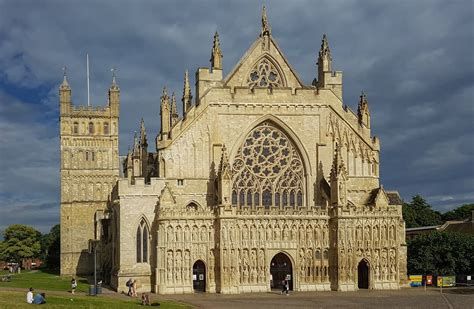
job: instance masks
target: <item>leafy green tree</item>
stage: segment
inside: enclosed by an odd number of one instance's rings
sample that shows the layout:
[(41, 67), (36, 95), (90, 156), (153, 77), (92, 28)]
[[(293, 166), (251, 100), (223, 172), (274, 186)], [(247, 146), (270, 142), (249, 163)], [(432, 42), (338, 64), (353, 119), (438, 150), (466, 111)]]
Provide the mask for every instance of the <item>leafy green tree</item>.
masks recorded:
[(44, 235), (42, 243), (43, 248), (42, 250), (44, 255), (44, 259), (48, 268), (53, 269), (58, 269), (60, 265), (60, 225), (58, 224), (53, 226), (48, 234)]
[(472, 235), (453, 232), (440, 232), (436, 231), (428, 234), (421, 234), (407, 242), (408, 250), (408, 258), (407, 265), (409, 274), (424, 274), (443, 275), (471, 274), (474, 269), (474, 256), (472, 253), (474, 250), (474, 236)]
[(442, 219), (445, 221), (453, 220), (457, 220), (461, 221), (467, 219), (469, 219), (471, 215), (471, 211), (474, 210), (474, 204), (465, 204), (455, 209), (442, 214)]
[(407, 228), (415, 227), (441, 225), (443, 221), (440, 213), (432, 209), (431, 205), (428, 204), (425, 199), (418, 195), (415, 195), (410, 203), (405, 203), (402, 210), (403, 212), (403, 217), (405, 221)]
[(4, 240), (0, 247), (0, 255), (3, 260), (14, 262), (21, 262), (22, 259), (27, 258), (34, 258), (39, 256), (41, 252), (41, 233), (33, 228), (29, 226), (18, 224), (8, 226), (4, 232)]

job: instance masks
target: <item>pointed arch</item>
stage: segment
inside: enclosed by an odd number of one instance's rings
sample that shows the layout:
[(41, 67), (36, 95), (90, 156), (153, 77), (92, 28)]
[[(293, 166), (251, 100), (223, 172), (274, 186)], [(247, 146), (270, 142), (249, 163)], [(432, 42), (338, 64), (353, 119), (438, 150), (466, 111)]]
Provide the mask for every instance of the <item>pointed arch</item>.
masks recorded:
[(260, 124), (264, 122), (270, 122), (286, 134), (291, 140), (295, 144), (296, 148), (299, 152), (303, 161), (304, 166), (305, 176), (312, 175), (312, 168), (310, 164), (309, 155), (298, 136), (286, 123), (279, 118), (271, 114), (266, 114), (256, 120), (252, 122), (244, 129), (242, 134), (238, 137), (229, 152), (229, 157), (234, 158), (239, 148), (244, 142), (247, 135), (256, 127)]
[(139, 219), (137, 226), (136, 235), (136, 263), (149, 263), (150, 241), (149, 242), (150, 234), (150, 230), (149, 226), (150, 226), (148, 221), (143, 214)]
[(246, 77), (243, 81), (242, 86), (247, 86), (251, 88), (269, 88), (286, 87), (287, 85), (286, 78), (280, 66), (276, 60), (268, 53), (264, 53), (252, 64), (249, 71), (247, 72)]
[[(267, 120), (259, 122), (243, 135), (239, 144), (235, 144), (233, 148), (233, 160), (232, 164), (233, 174), (233, 191), (239, 196), (236, 205), (250, 207), (264, 207), (264, 208), (289, 206), (293, 208), (301, 207), (305, 204), (304, 200), (307, 190), (307, 168), (301, 151), (295, 142), (283, 128), (267, 118)], [(254, 203), (250, 202), (252, 194), (254, 198)], [(283, 198), (280, 204), (280, 197)]]

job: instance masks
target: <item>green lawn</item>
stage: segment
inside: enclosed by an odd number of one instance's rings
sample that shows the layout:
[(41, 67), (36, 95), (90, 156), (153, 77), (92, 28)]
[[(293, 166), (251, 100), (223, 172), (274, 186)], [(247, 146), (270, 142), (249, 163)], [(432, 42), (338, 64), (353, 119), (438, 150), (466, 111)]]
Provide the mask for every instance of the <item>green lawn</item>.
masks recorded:
[[(40, 308), (65, 308), (69, 307), (86, 308), (140, 308), (141, 306), (138, 299), (129, 298), (119, 294), (112, 293), (95, 296), (86, 296), (89, 286), (86, 279), (81, 278), (77, 278), (78, 284), (75, 295), (69, 294), (71, 277), (61, 277), (57, 274), (45, 272), (41, 270), (35, 271), (25, 271), (20, 274), (12, 274), (10, 282), (0, 282), (0, 308), (31, 308), (31, 305), (26, 303), (26, 292), (31, 287), (35, 288), (35, 292), (45, 292), (46, 296), (47, 304)], [(156, 295), (151, 295), (152, 302), (155, 306), (159, 303), (159, 308), (189, 308), (189, 306), (169, 301), (156, 300)], [(1, 276), (7, 275), (7, 272), (0, 272)], [(17, 289), (23, 289), (19, 292)], [(7, 288), (16, 289), (11, 290)]]
[[(47, 303), (38, 308), (66, 308), (70, 307), (79, 308), (140, 308), (144, 308), (137, 299), (129, 299), (125, 300), (106, 297), (81, 296), (77, 295), (63, 296), (51, 295), (46, 294)], [(24, 308), (32, 308), (32, 305), (26, 303), (26, 291), (25, 293), (13, 291), (5, 291), (0, 289), (0, 308), (13, 308), (17, 309)], [(167, 301), (154, 301), (152, 303), (153, 307), (159, 303), (159, 308), (171, 309), (178, 308), (190, 308), (185, 305)]]
[[(71, 282), (72, 277), (60, 277), (58, 274), (48, 273), (41, 270), (35, 271), (24, 271), (20, 274), (12, 274), (11, 281), (9, 282), (0, 282), (0, 288), (2, 287), (23, 288), (27, 289), (32, 286), (35, 289), (47, 290), (56, 291), (70, 291), (71, 287)], [(80, 278), (75, 278), (78, 282), (78, 286), (76, 291), (81, 292), (88, 292), (88, 284), (86, 279)], [(3, 272), (2, 276), (6, 274)]]

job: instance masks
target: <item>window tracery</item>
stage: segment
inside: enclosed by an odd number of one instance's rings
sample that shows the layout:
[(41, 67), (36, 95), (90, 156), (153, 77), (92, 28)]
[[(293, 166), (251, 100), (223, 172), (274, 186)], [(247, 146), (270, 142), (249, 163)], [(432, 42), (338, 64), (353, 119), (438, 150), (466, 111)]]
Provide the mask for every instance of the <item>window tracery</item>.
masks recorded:
[(233, 182), (232, 199), (232, 204), (241, 207), (249, 207), (253, 208), (260, 207), (268, 208), (273, 207), (290, 207), (294, 208), (303, 206), (304, 182), (304, 173), (302, 159), (290, 139), (280, 130), (269, 123), (265, 122), (253, 129), (247, 136), (243, 144), (238, 150), (232, 165)]
[(149, 234), (148, 227), (145, 220), (143, 219), (142, 219), (137, 229), (136, 238), (137, 260), (136, 258), (137, 263), (147, 263), (148, 261), (148, 242)]
[(264, 88), (271, 88), (282, 87), (283, 85), (282, 79), (277, 69), (268, 58), (262, 58), (254, 67), (250, 72), (247, 81), (247, 85), (251, 88), (259, 87)]

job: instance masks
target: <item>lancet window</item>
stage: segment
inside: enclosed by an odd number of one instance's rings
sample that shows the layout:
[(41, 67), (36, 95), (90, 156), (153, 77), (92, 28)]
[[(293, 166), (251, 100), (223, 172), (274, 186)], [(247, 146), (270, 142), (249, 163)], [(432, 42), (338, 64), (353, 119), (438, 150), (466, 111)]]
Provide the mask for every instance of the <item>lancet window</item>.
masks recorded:
[(267, 121), (254, 128), (247, 136), (243, 144), (238, 150), (232, 164), (233, 185), (232, 196), (232, 204), (242, 208), (246, 207), (251, 208), (263, 207), (268, 208), (273, 207), (282, 208), (289, 207), (294, 208), (303, 206), (304, 182), (304, 171), (302, 159), (296, 148), (289, 138), (279, 129)]
[(136, 238), (136, 248), (137, 260), (136, 258), (137, 263), (147, 263), (148, 261), (148, 252), (149, 244), (148, 240), (149, 236), (149, 232), (148, 227), (145, 220), (143, 219), (142, 219), (137, 229)]
[(283, 85), (282, 79), (277, 69), (268, 58), (262, 58), (254, 67), (250, 72), (247, 81), (247, 85), (251, 88), (258, 87), (265, 88), (269, 88), (282, 87)]

